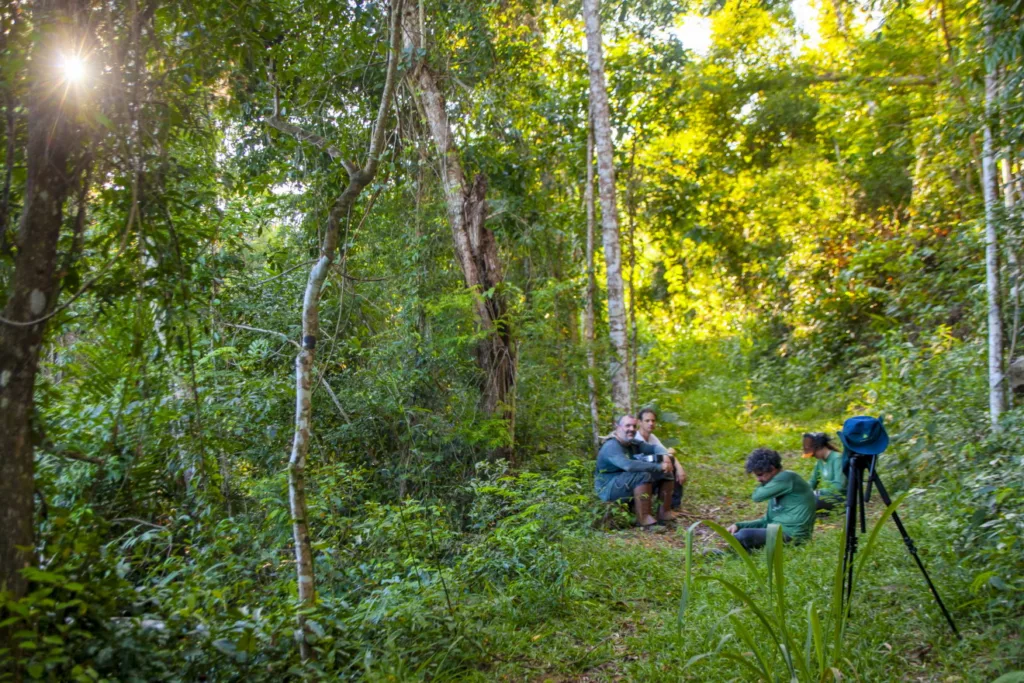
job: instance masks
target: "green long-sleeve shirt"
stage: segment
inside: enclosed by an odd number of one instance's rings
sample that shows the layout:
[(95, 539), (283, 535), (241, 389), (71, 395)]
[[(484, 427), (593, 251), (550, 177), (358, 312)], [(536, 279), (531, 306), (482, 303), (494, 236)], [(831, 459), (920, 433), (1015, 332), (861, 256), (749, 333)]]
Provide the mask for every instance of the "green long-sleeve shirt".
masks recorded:
[(842, 453), (832, 451), (825, 460), (816, 459), (815, 465), (809, 483), (812, 490), (818, 490), (823, 494), (833, 498), (844, 499), (847, 487), (847, 478), (842, 469)]
[(736, 523), (738, 528), (764, 528), (771, 524), (780, 524), (783, 531), (797, 541), (804, 541), (810, 539), (814, 527), (816, 502), (813, 491), (806, 481), (793, 471), (782, 471), (765, 484), (759, 486), (754, 490), (752, 498), (756, 502), (768, 501), (766, 515), (760, 519)]

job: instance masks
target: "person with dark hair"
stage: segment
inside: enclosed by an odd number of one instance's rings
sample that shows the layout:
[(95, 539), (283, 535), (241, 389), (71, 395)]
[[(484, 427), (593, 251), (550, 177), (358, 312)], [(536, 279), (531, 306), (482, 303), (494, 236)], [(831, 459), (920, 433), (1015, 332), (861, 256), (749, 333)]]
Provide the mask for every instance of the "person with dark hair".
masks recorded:
[[(595, 472), (595, 491), (602, 500), (608, 502), (633, 497), (637, 526), (649, 527), (659, 522), (674, 520), (675, 515), (671, 510), (671, 499), (673, 491), (673, 466), (664, 447), (652, 445), (636, 440), (637, 419), (630, 415), (623, 415), (617, 422), (613, 435), (602, 444), (597, 457)], [(653, 484), (660, 482), (660, 495), (661, 503), (656, 519), (652, 514)], [(636, 456), (654, 456), (649, 459), (640, 459)]]
[(816, 510), (831, 510), (835, 507), (844, 503), (847, 484), (847, 478), (842, 469), (842, 455), (825, 432), (812, 432), (803, 434), (803, 445), (804, 457), (813, 457), (817, 459), (809, 483), (816, 496)]
[(795, 472), (783, 471), (781, 457), (777, 451), (766, 448), (757, 448), (750, 453), (746, 461), (746, 473), (754, 475), (759, 483), (752, 496), (755, 502), (768, 501), (766, 515), (759, 519), (735, 523), (727, 528), (747, 550), (764, 547), (767, 537), (767, 525), (780, 524), (785, 541), (803, 542), (810, 539), (813, 531), (816, 503), (813, 491), (806, 481)]
[[(657, 415), (653, 408), (645, 407), (640, 410), (637, 415), (638, 422), (636, 439), (648, 444), (665, 448), (661, 441), (654, 433), (657, 422)], [(681, 507), (684, 485), (687, 479), (687, 474), (675, 456), (675, 448), (666, 448), (667, 452), (671, 459), (673, 464), (675, 484), (672, 500), (672, 508), (677, 509)]]

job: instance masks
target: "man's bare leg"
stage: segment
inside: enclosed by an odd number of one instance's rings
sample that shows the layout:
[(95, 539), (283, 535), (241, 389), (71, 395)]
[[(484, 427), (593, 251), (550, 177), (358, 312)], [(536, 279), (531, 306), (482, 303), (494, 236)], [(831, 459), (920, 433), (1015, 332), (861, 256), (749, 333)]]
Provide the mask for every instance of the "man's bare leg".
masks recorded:
[(658, 511), (658, 520), (663, 521), (670, 521), (676, 519), (676, 515), (671, 509), (673, 490), (674, 492), (674, 482), (671, 478), (660, 482), (660, 494), (661, 504)]
[(651, 514), (651, 502), (652, 486), (649, 482), (633, 488), (634, 505), (636, 516), (636, 525), (644, 527), (654, 525), (657, 521)]

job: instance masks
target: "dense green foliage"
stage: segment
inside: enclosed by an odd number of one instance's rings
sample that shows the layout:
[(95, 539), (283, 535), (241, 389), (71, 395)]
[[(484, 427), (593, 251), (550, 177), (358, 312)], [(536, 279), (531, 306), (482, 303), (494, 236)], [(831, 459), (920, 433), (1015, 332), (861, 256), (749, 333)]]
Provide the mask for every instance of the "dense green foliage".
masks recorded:
[[(652, 536), (628, 530), (627, 511), (602, 505), (593, 494), (586, 352), (580, 322), (585, 290), (586, 70), (578, 3), (422, 3), (464, 166), (488, 177), (489, 225), (498, 240), (519, 361), (513, 425), (480, 409), (479, 328), (455, 258), (436, 155), (411, 85), (398, 88), (380, 172), (345, 223), (339, 259), (323, 294), (307, 487), (319, 603), (306, 614), (317, 658), (302, 663), (295, 645), (296, 594), (287, 465), (294, 425), (294, 361), (303, 285), (346, 171), (328, 152), (266, 124), (273, 114), (326, 139), (346, 159), (362, 155), (383, 87), (387, 7), (379, 3), (269, 1), (153, 3), (104, 18), (90, 88), (91, 180), (81, 180), (84, 230), (62, 242), (64, 308), (52, 319), (35, 401), (37, 562), (28, 596), (0, 605), (0, 629), (12, 635), (10, 680), (42, 680), (533, 679), (728, 680), (753, 676), (730, 639), (757, 632), (736, 593), (684, 575), (717, 576), (760, 600), (766, 588), (739, 559), (687, 554), (683, 529)], [(679, 448), (690, 475), (683, 512), (727, 524), (753, 511), (741, 461), (755, 445), (779, 448), (793, 469), (811, 469), (792, 456), (802, 431), (837, 428), (849, 414), (882, 414), (894, 441), (882, 461), (890, 491), (911, 492), (900, 508), (966, 637), (954, 642), (892, 528), (884, 526), (862, 578), (839, 655), (800, 679), (900, 680), (986, 680), (1024, 666), (1019, 627), (1024, 605), (1024, 406), (1009, 409), (996, 432), (988, 427), (982, 208), (978, 154), (986, 59), (1002, 69), (997, 138), (1020, 193), (1022, 8), (1018, 2), (822, 3), (809, 21), (801, 4), (728, 1), (690, 7), (652, 2), (607, 3), (605, 30), (627, 278), (632, 284), (640, 404), (659, 408), (664, 441)], [(828, 615), (840, 531), (826, 518), (811, 544), (776, 554), (774, 620), (804, 646), (809, 602)], [(0, 57), (12, 176), (11, 215), (21, 209), (30, 16), (0, 8), (7, 51)], [(1022, 245), (1019, 214), (999, 214), (1009, 348), (1020, 349), (1016, 261)], [(699, 11), (711, 25), (711, 45), (697, 52), (686, 30)], [(14, 242), (0, 239), (0, 305), (12, 275)], [(600, 374), (602, 432), (612, 416)], [(611, 357), (599, 319), (598, 359)], [(715, 536), (697, 531), (695, 549), (711, 547)], [(511, 441), (512, 462), (488, 458)], [(986, 47), (981, 18), (993, 24), (995, 39)]]

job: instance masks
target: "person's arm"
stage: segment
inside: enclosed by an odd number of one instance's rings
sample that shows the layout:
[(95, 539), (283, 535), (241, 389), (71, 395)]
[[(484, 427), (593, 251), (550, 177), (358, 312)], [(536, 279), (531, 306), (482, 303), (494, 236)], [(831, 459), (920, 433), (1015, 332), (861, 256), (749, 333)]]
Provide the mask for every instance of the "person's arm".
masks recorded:
[[(662, 470), (661, 464), (635, 460), (629, 457), (625, 452), (621, 445), (616, 441), (612, 447), (608, 448), (604, 454), (606, 461), (621, 471), (634, 472), (657, 472)], [(641, 452), (652, 453), (648, 451), (641, 450)]]
[(664, 448), (667, 454), (674, 456), (676, 455), (676, 451), (674, 448), (670, 448), (666, 447), (660, 439), (656, 435), (652, 433), (647, 441), (649, 443), (659, 447)]
[(837, 456), (833, 458), (831, 471), (827, 477), (830, 481), (830, 488), (845, 496), (847, 479), (845, 474), (842, 471), (842, 461), (841, 457)]
[(816, 489), (817, 487), (820, 476), (821, 465), (821, 461), (816, 461), (810, 479), (808, 483), (812, 489)]
[(659, 443), (648, 443), (638, 439), (634, 443), (638, 446), (638, 450), (642, 453), (648, 455), (668, 455), (668, 451)]
[(767, 528), (767, 516), (760, 518), (761, 519), (738, 522), (734, 525), (739, 529), (748, 528)]
[(752, 497), (753, 501), (758, 502), (762, 502), (790, 492), (792, 489), (792, 484), (788, 481), (788, 477), (780, 481), (778, 475), (766, 484), (758, 486), (754, 491)]

